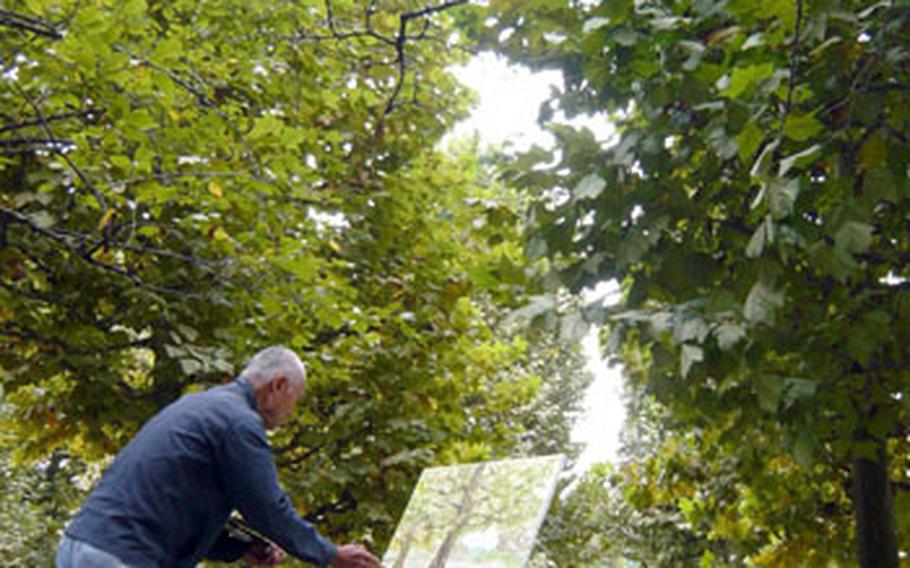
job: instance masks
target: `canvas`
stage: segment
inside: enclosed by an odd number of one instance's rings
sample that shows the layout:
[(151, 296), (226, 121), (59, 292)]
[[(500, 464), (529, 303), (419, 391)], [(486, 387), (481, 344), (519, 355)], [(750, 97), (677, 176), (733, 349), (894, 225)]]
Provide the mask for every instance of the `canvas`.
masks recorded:
[(383, 565), (389, 568), (520, 568), (526, 563), (554, 492), (557, 479), (564, 466), (565, 456), (556, 456), (485, 462), (474, 464), (432, 468), (425, 470), (421, 476), (383, 560)]

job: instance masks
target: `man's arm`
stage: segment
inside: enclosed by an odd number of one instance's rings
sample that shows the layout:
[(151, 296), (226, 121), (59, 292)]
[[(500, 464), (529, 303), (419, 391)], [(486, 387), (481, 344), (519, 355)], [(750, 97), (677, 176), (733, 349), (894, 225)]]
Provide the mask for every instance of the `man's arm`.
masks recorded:
[(238, 510), (252, 527), (274, 541), (291, 555), (319, 566), (329, 566), (338, 554), (338, 549), (332, 542), (320, 535), (313, 525), (301, 518), (280, 486), (271, 450), (262, 428), (257, 425), (241, 421), (234, 426), (222, 443), (219, 465), (231, 505)]

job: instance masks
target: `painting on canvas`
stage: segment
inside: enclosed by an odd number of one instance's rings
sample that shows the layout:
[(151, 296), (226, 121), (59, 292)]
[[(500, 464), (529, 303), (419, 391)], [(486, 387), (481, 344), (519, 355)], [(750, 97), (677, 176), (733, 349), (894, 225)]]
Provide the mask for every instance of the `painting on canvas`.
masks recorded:
[(385, 568), (521, 568), (530, 556), (536, 536), (550, 503), (558, 476), (564, 465), (564, 456), (543, 457), (489, 462), (426, 469), (421, 476), (383, 560)]

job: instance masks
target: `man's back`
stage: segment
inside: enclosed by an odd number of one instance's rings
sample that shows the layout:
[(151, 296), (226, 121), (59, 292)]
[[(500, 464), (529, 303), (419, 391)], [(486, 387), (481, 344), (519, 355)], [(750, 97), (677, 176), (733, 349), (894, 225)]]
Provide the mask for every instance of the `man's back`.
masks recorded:
[(222, 463), (231, 432), (238, 425), (262, 429), (261, 421), (254, 409), (251, 389), (243, 383), (237, 382), (200, 393), (187, 395), (163, 410), (146, 424), (117, 457), (66, 531), (69, 535), (110, 552), (131, 566), (194, 565), (215, 541), (231, 509), (223, 478), (226, 472)]

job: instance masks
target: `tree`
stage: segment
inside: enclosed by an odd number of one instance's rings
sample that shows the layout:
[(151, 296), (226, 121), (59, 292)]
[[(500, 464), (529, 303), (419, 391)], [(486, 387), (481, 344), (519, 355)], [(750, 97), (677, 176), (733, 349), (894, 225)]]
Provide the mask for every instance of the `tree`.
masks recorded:
[[(31, 470), (56, 456), (102, 465), (156, 410), (188, 391), (230, 380), (251, 353), (269, 343), (284, 343), (301, 353), (309, 369), (309, 401), (294, 424), (272, 439), (285, 484), (300, 509), (331, 536), (363, 539), (382, 549), (421, 469), (427, 465), (508, 454), (521, 441), (532, 414), (547, 382), (531, 369), (540, 335), (506, 332), (488, 314), (515, 306), (536, 283), (539, 267), (523, 254), (517, 224), (523, 205), (490, 178), (471, 150), (443, 153), (434, 149), (446, 129), (466, 110), (470, 97), (444, 69), (465, 56), (465, 48), (450, 24), (463, 1), (332, 2), (76, 1), (29, 0), (6, 3), (0, 13), (3, 81), (0, 90), (0, 382), (9, 412), (1, 419), (15, 483), (30, 484)], [(29, 535), (52, 544), (56, 523), (43, 534)]]
[[(908, 180), (908, 74), (906, 41), (910, 14), (905, 4), (839, 1), (749, 2), (674, 2), (530, 3), (502, 0), (462, 20), (480, 36), (504, 40), (494, 47), (520, 63), (563, 70), (564, 86), (541, 110), (541, 118), (558, 138), (558, 153), (535, 149), (502, 175), (536, 197), (527, 252), (547, 256), (560, 283), (573, 291), (610, 278), (622, 283), (625, 297), (616, 311), (586, 310), (589, 320), (605, 318), (613, 333), (610, 343), (636, 359), (633, 382), (652, 393), (689, 427), (711, 427), (728, 443), (779, 442), (803, 468), (823, 467), (829, 480), (849, 470), (859, 564), (866, 566), (897, 566), (898, 546), (891, 487), (907, 475), (888, 461), (888, 449), (906, 436), (907, 342)], [(605, 113), (616, 123), (617, 137), (609, 144), (599, 144), (589, 132), (558, 124), (556, 110), (570, 117), (580, 113)]]

